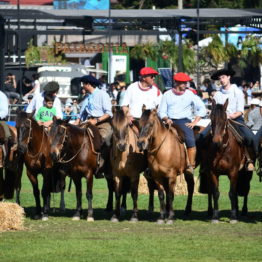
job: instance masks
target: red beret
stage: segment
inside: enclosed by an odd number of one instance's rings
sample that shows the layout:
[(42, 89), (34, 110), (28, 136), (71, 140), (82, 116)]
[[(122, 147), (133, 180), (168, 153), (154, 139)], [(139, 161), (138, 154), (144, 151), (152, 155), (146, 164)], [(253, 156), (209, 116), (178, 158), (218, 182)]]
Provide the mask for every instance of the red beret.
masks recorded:
[(141, 69), (140, 72), (140, 76), (151, 75), (158, 75), (159, 73), (157, 71), (150, 67), (145, 67)]
[(192, 80), (186, 73), (180, 72), (178, 73), (176, 73), (173, 77), (174, 80), (177, 81), (183, 82), (192, 81)]

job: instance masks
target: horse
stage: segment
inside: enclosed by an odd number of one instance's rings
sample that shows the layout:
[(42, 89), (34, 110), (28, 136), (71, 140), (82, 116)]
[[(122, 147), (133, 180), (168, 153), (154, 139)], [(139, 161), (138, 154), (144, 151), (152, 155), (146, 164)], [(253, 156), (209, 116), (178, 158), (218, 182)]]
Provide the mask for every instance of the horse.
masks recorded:
[[(174, 189), (176, 182), (177, 176), (184, 173), (187, 184), (188, 192), (188, 197), (185, 212), (188, 215), (192, 210), (192, 202), (194, 187), (194, 179), (192, 173), (191, 175), (185, 172), (187, 164), (186, 150), (181, 137), (182, 134), (180, 129), (173, 126), (166, 128), (157, 114), (156, 108), (151, 110), (144, 110), (139, 123), (141, 129), (138, 141), (138, 145), (141, 150), (147, 150), (148, 165), (152, 173), (152, 177), (156, 184), (158, 189), (158, 193), (160, 204), (160, 216), (157, 221), (158, 224), (163, 224), (167, 217), (167, 224), (172, 224), (174, 219), (173, 201), (174, 199)], [(164, 199), (166, 194), (166, 204)]]
[[(226, 110), (228, 103), (228, 99), (224, 105), (216, 103), (214, 99), (212, 102), (212, 111), (210, 116), (211, 122), (211, 132), (205, 139), (199, 149), (202, 168), (200, 174), (200, 193), (208, 193), (208, 214), (213, 216), (211, 222), (215, 223), (219, 223), (219, 215), (218, 202), (220, 193), (219, 190), (219, 176), (225, 174), (227, 175), (230, 181), (230, 187), (229, 196), (231, 204), (231, 214), (230, 223), (237, 223), (238, 211), (238, 196), (244, 196), (242, 212), (243, 216), (247, 214), (247, 200), (250, 187), (250, 181), (252, 177), (252, 172), (246, 171), (245, 167), (246, 161), (244, 145), (238, 141), (236, 132), (232, 127), (227, 117)], [(214, 203), (214, 209), (212, 205), (212, 196)]]
[[(39, 126), (36, 120), (30, 114), (29, 116), (24, 112), (22, 111), (17, 114), (16, 124), (18, 135), (18, 151), (23, 159), (27, 170), (27, 175), (32, 185), (36, 206), (36, 212), (34, 218), (37, 219), (48, 220), (48, 215), (50, 207), (50, 192), (56, 192), (61, 191), (61, 197), (60, 208), (63, 210), (65, 206), (64, 201), (64, 196), (63, 185), (64, 181), (60, 181), (59, 172), (55, 172), (55, 169), (51, 159), (50, 154), (51, 146), (49, 142), (48, 135), (44, 127), (45, 126)], [(43, 200), (43, 215), (42, 213), (40, 201), (40, 193), (38, 185), (38, 180), (37, 176), (41, 173), (43, 176), (42, 196)], [(59, 182), (61, 184), (59, 187)]]
[(97, 166), (97, 160), (98, 154), (95, 149), (96, 145), (94, 145), (94, 136), (100, 136), (99, 132), (95, 126), (90, 125), (86, 129), (70, 124), (66, 121), (54, 118), (54, 120), (50, 130), (50, 137), (51, 149), (50, 153), (53, 160), (61, 165), (66, 172), (72, 179), (76, 188), (76, 195), (77, 203), (75, 212), (72, 219), (75, 220), (79, 220), (82, 213), (82, 191), (81, 178), (85, 177), (87, 181), (87, 191), (86, 196), (88, 203), (88, 210), (87, 221), (94, 221), (92, 203), (93, 195), (92, 191), (93, 187), (93, 174), (95, 173)]
[[(16, 193), (16, 203), (20, 205), (20, 201), (21, 181), (23, 169), (23, 164), (18, 154), (17, 149), (16, 143), (17, 139), (17, 132), (15, 127), (8, 125), (11, 135), (11, 141), (6, 141), (4, 144), (0, 145), (0, 201), (4, 199), (12, 199), (14, 196), (14, 190)], [(5, 136), (3, 127), (0, 124), (0, 138)]]
[[(123, 197), (122, 207), (126, 208), (125, 203), (126, 194), (130, 186), (131, 191), (131, 195), (133, 200), (133, 213), (131, 219), (132, 223), (138, 221), (138, 210), (137, 205), (138, 193), (138, 189), (140, 173), (146, 170), (147, 166), (147, 161), (146, 157), (144, 153), (140, 151), (137, 145), (138, 137), (136, 133), (130, 124), (130, 121), (128, 116), (128, 112), (124, 112), (123, 109), (119, 108), (113, 107), (113, 115), (112, 124), (113, 130), (112, 145), (111, 149), (110, 158), (112, 169), (112, 176), (113, 176), (116, 201), (114, 214), (111, 219), (112, 222), (118, 222), (120, 215), (120, 206), (121, 194)], [(153, 193), (150, 189), (150, 205), (151, 211), (153, 208), (153, 197), (154, 187), (153, 189)]]

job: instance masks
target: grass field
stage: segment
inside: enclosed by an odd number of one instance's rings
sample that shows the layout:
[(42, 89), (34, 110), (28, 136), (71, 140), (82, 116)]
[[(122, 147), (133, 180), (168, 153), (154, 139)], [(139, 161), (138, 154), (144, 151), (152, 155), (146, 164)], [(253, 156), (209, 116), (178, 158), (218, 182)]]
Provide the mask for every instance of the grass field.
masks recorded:
[[(228, 197), (228, 181), (226, 177), (221, 177), (220, 216), (220, 224), (211, 224), (207, 216), (207, 195), (195, 195), (193, 201), (193, 211), (190, 218), (184, 218), (183, 213), (186, 202), (186, 196), (176, 196), (174, 203), (176, 214), (176, 220), (173, 225), (157, 225), (155, 222), (158, 216), (159, 207), (158, 198), (155, 197), (155, 212), (150, 215), (146, 212), (148, 201), (148, 195), (139, 195), (139, 222), (134, 224), (127, 221), (131, 216), (130, 209), (132, 205), (130, 195), (128, 199), (129, 210), (119, 223), (110, 222), (111, 215), (103, 212), (106, 202), (107, 192), (105, 180), (95, 180), (94, 191), (94, 199), (93, 203), (95, 222), (89, 223), (85, 221), (87, 204), (83, 193), (84, 218), (79, 221), (71, 221), (75, 204), (74, 186), (70, 193), (66, 193), (66, 212), (62, 213), (58, 210), (50, 214), (49, 222), (32, 220), (34, 203), (31, 186), (24, 174), (21, 198), (21, 202), (26, 211), (25, 230), (17, 232), (8, 232), (0, 233), (0, 262), (23, 261), (109, 261), (137, 261), (141, 262), (152, 261), (255, 261), (261, 261), (262, 235), (262, 183), (258, 183), (258, 177), (254, 175), (252, 182), (249, 200), (249, 212), (248, 217), (240, 217), (240, 222), (233, 225), (229, 223), (230, 210), (230, 203)], [(52, 198), (51, 207), (59, 207), (59, 195), (55, 194)], [(240, 197), (240, 207), (243, 201)], [(85, 183), (82, 187), (85, 191)]]

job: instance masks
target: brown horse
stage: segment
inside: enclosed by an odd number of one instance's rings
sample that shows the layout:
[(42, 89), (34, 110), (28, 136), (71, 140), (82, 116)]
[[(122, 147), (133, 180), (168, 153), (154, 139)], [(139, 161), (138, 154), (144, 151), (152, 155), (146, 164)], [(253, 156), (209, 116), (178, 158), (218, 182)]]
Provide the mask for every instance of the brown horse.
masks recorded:
[[(237, 220), (238, 206), (238, 196), (244, 196), (244, 201), (242, 211), (243, 215), (247, 213), (247, 199), (250, 187), (250, 181), (252, 177), (252, 172), (245, 171), (245, 162), (246, 162), (244, 145), (237, 141), (236, 137), (233, 130), (229, 125), (229, 121), (227, 118), (226, 109), (228, 105), (228, 99), (224, 105), (218, 104), (213, 100), (212, 107), (212, 111), (210, 116), (211, 120), (211, 132), (204, 141), (204, 143), (200, 149), (201, 155), (201, 163), (202, 167), (200, 175), (201, 176), (200, 185), (201, 190), (204, 190), (203, 193), (208, 193), (208, 213), (213, 215), (212, 220), (213, 223), (217, 223), (219, 219), (218, 198), (219, 200), (219, 176), (223, 174), (227, 175), (230, 181), (230, 187), (229, 196), (231, 203), (231, 223), (235, 223)], [(212, 196), (214, 203), (214, 210), (212, 206)]]
[[(37, 122), (30, 116), (28, 117), (25, 112), (19, 112), (17, 116), (16, 123), (18, 134), (18, 152), (22, 155), (25, 165), (27, 169), (27, 175), (32, 185), (36, 206), (36, 212), (35, 219), (48, 220), (48, 214), (50, 207), (50, 193), (53, 192), (62, 191), (60, 207), (64, 209), (64, 203), (63, 190), (57, 189), (57, 185), (60, 181), (58, 177), (59, 173), (55, 172), (51, 157), (50, 156), (50, 151), (51, 147), (48, 139), (48, 135), (43, 126), (39, 126)], [(38, 180), (37, 175), (41, 173), (43, 176), (43, 185), (42, 189), (43, 205), (43, 215), (42, 213), (40, 201), (40, 193), (38, 185)]]
[[(0, 145), (0, 202), (3, 198), (8, 199), (12, 199), (14, 195), (14, 190), (16, 193), (16, 203), (20, 204), (21, 179), (22, 175), (23, 167), (23, 163), (19, 157), (16, 146), (17, 136), (16, 128), (12, 126), (8, 125), (11, 135), (11, 141), (6, 142), (2, 145)], [(0, 137), (4, 137), (4, 129), (0, 124)]]
[[(172, 225), (174, 217), (173, 203), (174, 197), (174, 189), (176, 182), (177, 176), (183, 173), (185, 173), (185, 177), (188, 189), (188, 197), (185, 211), (188, 215), (192, 209), (192, 200), (194, 188), (194, 181), (193, 176), (186, 173), (185, 170), (187, 165), (185, 148), (178, 135), (177, 131), (174, 127), (166, 128), (157, 115), (157, 109), (152, 110), (144, 110), (140, 122), (141, 131), (139, 136), (138, 145), (141, 150), (147, 150), (148, 163), (152, 173), (152, 176), (157, 186), (160, 203), (160, 216), (157, 222), (160, 224), (164, 223), (165, 216), (167, 219), (167, 223)], [(166, 195), (166, 205), (165, 202), (165, 193)]]
[(82, 213), (82, 199), (81, 178), (84, 177), (87, 179), (87, 191), (86, 195), (88, 203), (88, 212), (87, 221), (94, 221), (92, 203), (93, 195), (92, 191), (93, 187), (93, 174), (95, 173), (97, 166), (97, 154), (94, 148), (93, 136), (99, 136), (99, 133), (96, 127), (89, 125), (90, 130), (85, 129), (70, 124), (65, 121), (54, 118), (54, 121), (50, 131), (51, 155), (54, 161), (61, 164), (66, 172), (72, 179), (76, 188), (76, 197), (77, 201), (76, 210), (72, 220), (79, 220)]
[(121, 194), (123, 197), (123, 201), (125, 204), (125, 198), (127, 191), (127, 184), (130, 184), (131, 194), (133, 201), (133, 214), (131, 220), (132, 222), (138, 221), (138, 210), (137, 206), (138, 192), (138, 188), (140, 173), (144, 171), (147, 167), (147, 160), (145, 154), (140, 151), (137, 145), (138, 138), (137, 135), (131, 127), (129, 118), (127, 117), (128, 112), (124, 112), (121, 108), (117, 109), (115, 106), (113, 109), (113, 117), (112, 121), (113, 131), (113, 135), (111, 153), (111, 161), (112, 171), (115, 188), (116, 203), (114, 215), (111, 219), (112, 222), (116, 222), (119, 221), (120, 213), (120, 206)]

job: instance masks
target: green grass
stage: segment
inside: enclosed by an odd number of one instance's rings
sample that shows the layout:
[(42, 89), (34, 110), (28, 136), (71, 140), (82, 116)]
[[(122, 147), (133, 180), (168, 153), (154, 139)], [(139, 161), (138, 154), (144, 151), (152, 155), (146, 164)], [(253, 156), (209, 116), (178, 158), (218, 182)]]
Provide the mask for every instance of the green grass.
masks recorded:
[[(106, 204), (107, 188), (104, 180), (95, 180), (94, 187), (94, 199), (93, 203), (95, 222), (89, 223), (85, 221), (87, 204), (83, 193), (84, 218), (79, 221), (70, 221), (75, 205), (74, 186), (70, 193), (66, 192), (66, 200), (67, 212), (52, 211), (48, 222), (32, 220), (34, 203), (31, 186), (24, 174), (21, 201), (27, 215), (25, 222), (26, 230), (18, 232), (8, 232), (0, 233), (0, 261), (83, 261), (169, 261), (261, 261), (262, 227), (262, 185), (258, 181), (258, 177), (254, 175), (252, 182), (249, 200), (249, 217), (240, 217), (240, 222), (233, 225), (229, 223), (230, 205), (228, 194), (229, 183), (227, 177), (221, 177), (220, 189), (221, 193), (219, 204), (220, 204), (220, 224), (211, 224), (206, 214), (207, 204), (207, 195), (194, 195), (193, 206), (193, 212), (189, 219), (184, 219), (183, 212), (186, 202), (186, 196), (176, 196), (174, 203), (176, 214), (176, 220), (173, 225), (157, 225), (155, 222), (158, 216), (159, 207), (158, 198), (155, 197), (155, 212), (150, 216), (146, 211), (149, 197), (145, 195), (139, 195), (139, 222), (134, 224), (127, 221), (131, 216), (130, 208), (132, 207), (131, 196), (128, 197), (128, 212), (122, 217), (121, 222), (116, 224), (109, 221), (112, 214), (105, 214), (103, 210)], [(59, 194), (52, 196), (51, 207), (59, 207)], [(240, 208), (243, 202), (240, 197)], [(83, 179), (83, 188), (85, 191), (85, 184)]]

